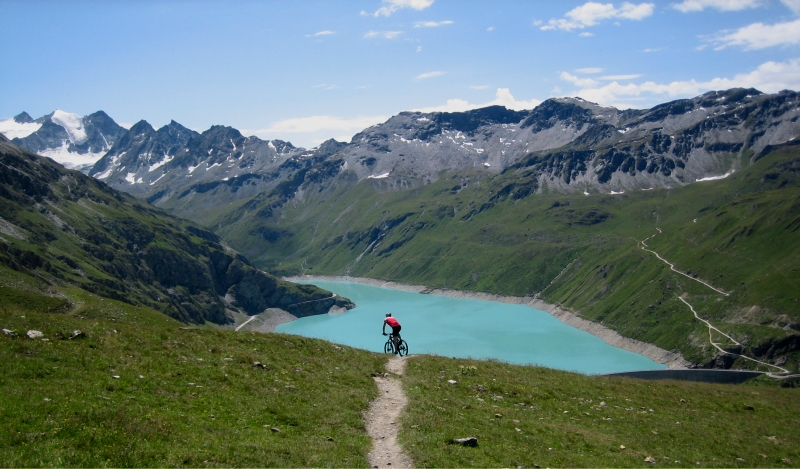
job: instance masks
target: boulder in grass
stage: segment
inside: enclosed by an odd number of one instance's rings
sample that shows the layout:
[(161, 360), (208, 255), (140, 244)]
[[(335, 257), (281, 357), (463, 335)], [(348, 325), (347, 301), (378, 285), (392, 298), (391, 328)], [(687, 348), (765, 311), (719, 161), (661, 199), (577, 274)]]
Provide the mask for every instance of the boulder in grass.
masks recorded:
[(45, 336), (44, 335), (43, 332), (35, 330), (28, 330), (26, 334), (28, 338), (33, 339), (41, 338)]
[(476, 447), (478, 444), (478, 439), (475, 437), (469, 437), (465, 438), (461, 438), (452, 440), (454, 444), (459, 444), (463, 446), (467, 446)]

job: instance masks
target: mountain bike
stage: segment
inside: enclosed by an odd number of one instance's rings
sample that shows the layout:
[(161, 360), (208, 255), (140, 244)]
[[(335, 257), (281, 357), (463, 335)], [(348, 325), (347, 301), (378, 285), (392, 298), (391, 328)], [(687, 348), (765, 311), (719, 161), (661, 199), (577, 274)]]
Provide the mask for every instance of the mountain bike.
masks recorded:
[(399, 354), (400, 356), (404, 356), (408, 354), (408, 346), (405, 340), (400, 340), (396, 351), (395, 349), (394, 342), (391, 334), (388, 334), (389, 337), (384, 347), (384, 352), (392, 354)]

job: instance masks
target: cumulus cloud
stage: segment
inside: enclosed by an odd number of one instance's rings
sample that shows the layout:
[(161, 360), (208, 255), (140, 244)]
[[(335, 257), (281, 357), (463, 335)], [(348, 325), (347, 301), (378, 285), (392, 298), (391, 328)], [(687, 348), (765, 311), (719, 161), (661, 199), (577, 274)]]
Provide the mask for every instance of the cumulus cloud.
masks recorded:
[(515, 99), (508, 88), (497, 88), (495, 100), (485, 103), (471, 103), (462, 99), (449, 99), (442, 105), (412, 109), (411, 111), (427, 113), (432, 112), (462, 112), (494, 105), (501, 105), (514, 110), (532, 109), (541, 103), (541, 100), (532, 99), (527, 101)]
[(781, 45), (794, 45), (800, 43), (800, 19), (796, 20), (768, 25), (761, 23), (754, 23), (732, 32), (724, 31), (708, 39), (709, 43), (713, 44), (715, 49), (718, 50), (734, 46), (741, 46), (746, 50), (756, 50)]
[(450, 20), (446, 20), (442, 21), (421, 21), (415, 22), (414, 26), (415, 28), (430, 27), (436, 27), (453, 24), (454, 22)]
[(763, 4), (763, 0), (684, 0), (683, 2), (671, 5), (673, 8), (684, 13), (702, 11), (708, 8), (712, 8), (722, 11), (738, 11), (746, 9), (759, 7)]
[(800, 89), (800, 59), (792, 59), (785, 62), (766, 62), (750, 72), (736, 75), (732, 78), (716, 78), (706, 81), (687, 80), (664, 83), (648, 82), (620, 84), (617, 80), (601, 86), (594, 80), (575, 77), (565, 72), (560, 75), (562, 79), (576, 85), (580, 88), (571, 94), (596, 103), (624, 108), (632, 107), (630, 103), (655, 98), (662, 99), (666, 97), (674, 98), (679, 96), (692, 97), (707, 91), (728, 89), (736, 87), (755, 88), (768, 93), (773, 93), (785, 89)]
[[(371, 15), (376, 17), (381, 16), (389, 16), (401, 9), (408, 8), (420, 11), (429, 7), (433, 4), (434, 0), (383, 0), (383, 6)], [(365, 16), (370, 15), (363, 10), (360, 15)]]
[(641, 20), (653, 14), (655, 5), (651, 3), (647, 3), (635, 4), (627, 2), (622, 3), (618, 8), (611, 3), (604, 4), (595, 2), (588, 2), (583, 5), (575, 8), (565, 14), (565, 18), (559, 19), (552, 19), (545, 25), (541, 26), (540, 30), (554, 30), (558, 29), (568, 31), (594, 26), (605, 20), (613, 19), (618, 20), (624, 19), (631, 20)]
[(424, 79), (436, 77), (444, 75), (447, 72), (441, 71), (431, 71), (433, 72), (429, 72), (421, 74), (415, 77), (414, 80), (422, 80)]
[(369, 39), (372, 38), (378, 38), (393, 39), (397, 37), (402, 34), (402, 31), (370, 31), (366, 33), (364, 37)]

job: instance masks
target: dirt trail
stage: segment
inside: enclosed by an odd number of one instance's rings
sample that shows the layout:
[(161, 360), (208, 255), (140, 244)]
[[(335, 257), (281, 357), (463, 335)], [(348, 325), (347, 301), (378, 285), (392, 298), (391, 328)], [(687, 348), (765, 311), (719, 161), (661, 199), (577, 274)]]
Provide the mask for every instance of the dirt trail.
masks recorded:
[(402, 388), (401, 381), (391, 374), (402, 375), (406, 364), (406, 358), (394, 357), (389, 360), (386, 367), (389, 372), (388, 376), (374, 378), (379, 389), (380, 395), (371, 404), (365, 415), (366, 430), (373, 442), (368, 458), (370, 465), (374, 468), (408, 468), (413, 467), (412, 459), (404, 452), (397, 440), (400, 425), (398, 419), (407, 402), (407, 398)]

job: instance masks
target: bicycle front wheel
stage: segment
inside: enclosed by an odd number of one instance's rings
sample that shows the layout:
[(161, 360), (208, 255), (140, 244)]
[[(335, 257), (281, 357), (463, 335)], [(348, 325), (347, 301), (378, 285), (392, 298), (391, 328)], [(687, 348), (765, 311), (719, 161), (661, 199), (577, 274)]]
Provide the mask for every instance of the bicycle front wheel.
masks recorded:
[(384, 351), (385, 353), (392, 354), (394, 353), (393, 346), (391, 339), (389, 339), (385, 344)]
[(399, 345), (398, 350), (400, 356), (404, 356), (408, 354), (408, 346), (406, 342), (407, 341), (402, 340)]

